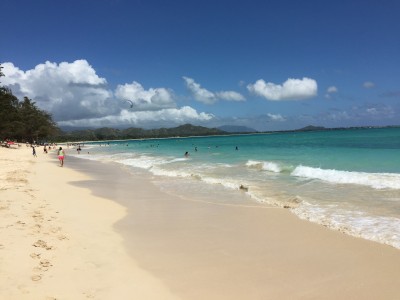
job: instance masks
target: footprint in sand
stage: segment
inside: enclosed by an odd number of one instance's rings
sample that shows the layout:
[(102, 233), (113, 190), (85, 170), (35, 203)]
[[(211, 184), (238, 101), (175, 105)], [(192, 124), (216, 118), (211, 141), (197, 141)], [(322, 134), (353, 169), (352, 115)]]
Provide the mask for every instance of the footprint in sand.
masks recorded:
[(49, 250), (53, 249), (53, 247), (49, 245), (44, 241), (43, 240), (40, 240), (36, 241), (33, 245), (34, 247), (38, 247), (43, 248), (47, 250)]
[(41, 275), (33, 275), (32, 277), (31, 275), (31, 280), (34, 281), (38, 281), (42, 279)]
[(15, 223), (19, 225), (22, 227), (18, 228), (18, 229), (22, 230), (22, 228), (23, 230), (26, 225), (26, 223), (22, 221), (18, 220), (20, 221), (18, 221)]
[(62, 234), (60, 236), (59, 234), (57, 238), (59, 239), (57, 240), (66, 240), (64, 239), (68, 240), (68, 237)]
[(41, 258), (41, 254), (39, 253), (31, 253), (30, 256), (31, 257), (34, 259), (40, 259)]
[(48, 271), (48, 269), (52, 266), (53, 266), (49, 260), (45, 259), (44, 259), (40, 261), (39, 265), (40, 265), (38, 269), (41, 271), (45, 271), (44, 272)]
[(40, 211), (35, 211), (32, 216), (34, 218), (35, 222), (39, 222), (39, 223), (43, 222), (43, 218), (44, 219)]
[(40, 233), (41, 231), (41, 227), (43, 227), (39, 224), (35, 224), (32, 228), (33, 228), (34, 233)]

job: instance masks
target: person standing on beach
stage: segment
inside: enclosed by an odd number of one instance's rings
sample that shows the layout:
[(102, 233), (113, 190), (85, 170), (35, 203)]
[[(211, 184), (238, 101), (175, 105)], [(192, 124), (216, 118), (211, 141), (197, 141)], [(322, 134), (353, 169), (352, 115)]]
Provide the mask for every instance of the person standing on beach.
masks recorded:
[(35, 148), (32, 144), (32, 153), (34, 157), (37, 157)]
[(61, 146), (58, 151), (58, 157), (60, 162), (60, 166), (63, 167), (65, 155), (65, 151), (64, 151)]

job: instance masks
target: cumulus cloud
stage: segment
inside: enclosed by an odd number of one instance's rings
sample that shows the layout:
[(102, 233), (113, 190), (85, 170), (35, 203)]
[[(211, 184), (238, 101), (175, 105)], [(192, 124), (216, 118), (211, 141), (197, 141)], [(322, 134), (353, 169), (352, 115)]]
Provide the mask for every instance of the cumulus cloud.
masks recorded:
[(200, 84), (194, 81), (194, 79), (184, 76), (183, 78), (189, 91), (191, 92), (196, 100), (205, 104), (213, 104), (219, 100), (234, 101), (245, 101), (245, 99), (240, 93), (233, 91), (228, 91), (212, 92), (204, 88), (202, 88)]
[(214, 118), (213, 114), (208, 114), (203, 112), (199, 113), (194, 109), (188, 106), (185, 106), (180, 108), (173, 108), (163, 109), (156, 111), (133, 111), (124, 109), (117, 115), (112, 115), (84, 120), (72, 120), (59, 122), (59, 125), (64, 126), (91, 126), (95, 127), (104, 126), (138, 126), (147, 127), (166, 126), (170, 127), (172, 124), (177, 125), (190, 122), (197, 122), (201, 123), (206, 122)]
[(132, 109), (137, 110), (157, 110), (165, 108), (171, 108), (175, 107), (175, 103), (172, 91), (165, 88), (152, 88), (145, 90), (141, 84), (135, 81), (130, 84), (118, 85), (115, 91), (115, 98), (123, 100), (129, 100), (132, 104)]
[(327, 88), (327, 93), (337, 93), (338, 91), (337, 87), (333, 86), (331, 86)]
[(303, 79), (294, 79), (290, 78), (281, 85), (268, 82), (268, 83), (261, 79), (258, 80), (253, 84), (246, 85), (249, 91), (268, 100), (278, 101), (285, 100), (300, 100), (309, 98), (313, 97), (317, 95), (317, 82), (313, 79), (308, 78), (304, 77)]
[(333, 86), (329, 86), (331, 87), (328, 87), (326, 92), (325, 97), (329, 99), (330, 97), (331, 99), (331, 94), (337, 93), (338, 91), (337, 87)]
[(375, 84), (373, 82), (367, 81), (363, 83), (363, 87), (367, 89), (369, 89), (375, 87)]
[(240, 93), (233, 91), (221, 91), (215, 93), (216, 97), (223, 100), (232, 101), (245, 101), (245, 99)]
[(33, 69), (25, 71), (21, 70), (10, 63), (3, 63), (5, 76), (3, 80), (4, 85), (9, 86), (18, 98), (22, 98), (26, 96), (33, 99), (37, 104), (41, 108), (52, 113), (56, 121), (75, 118), (93, 117), (108, 114), (117, 110), (116, 106), (112, 104), (112, 92), (106, 88), (107, 81), (97, 75), (94, 69), (90, 66), (86, 60), (77, 60), (71, 63), (65, 62), (58, 64), (47, 61), (43, 64), (39, 64)]
[[(14, 95), (21, 99), (26, 96), (34, 100), (40, 108), (45, 110), (52, 114), (55, 121), (61, 126), (126, 126), (133, 125), (142, 127), (159, 125), (168, 126), (172, 124), (178, 125), (184, 123), (199, 123), (211, 120), (214, 116), (210, 114), (199, 112), (188, 106), (177, 108), (173, 91), (166, 88), (152, 88), (146, 89), (139, 83), (135, 81), (131, 83), (119, 84), (113, 91), (108, 87), (106, 79), (97, 75), (95, 69), (85, 60), (77, 60), (73, 62), (52, 63), (48, 61), (30, 70), (23, 71), (10, 62), (2, 63), (3, 71), (2, 84), (12, 89)], [(228, 93), (220, 96), (234, 99), (237, 95)]]
[(274, 114), (268, 113), (267, 115), (270, 120), (273, 121), (277, 121), (282, 122), (287, 120), (280, 114)]

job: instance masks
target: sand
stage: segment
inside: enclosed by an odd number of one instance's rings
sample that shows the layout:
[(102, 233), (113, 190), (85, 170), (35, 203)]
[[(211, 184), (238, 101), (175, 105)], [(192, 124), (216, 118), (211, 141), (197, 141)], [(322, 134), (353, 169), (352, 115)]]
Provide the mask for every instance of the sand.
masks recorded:
[(44, 154), (37, 148), (38, 158), (32, 157), (31, 150), (24, 146), (19, 149), (0, 149), (0, 299), (175, 299), (163, 282), (153, 276), (148, 272), (138, 267), (136, 262), (127, 254), (121, 235), (115, 232), (113, 224), (126, 215), (126, 209), (115, 202), (92, 195), (89, 190), (75, 187), (69, 183), (88, 179), (87, 176), (66, 167), (60, 168), (54, 153)]
[(194, 196), (187, 198), (165, 193), (156, 186), (149, 175), (132, 173), (112, 165), (67, 157), (64, 168), (59, 167), (54, 153), (44, 154), (39, 147), (37, 158), (32, 157), (30, 149), (24, 146), (19, 149), (0, 149), (0, 299), (400, 299), (400, 250), (387, 246), (346, 235), (299, 219), (287, 210), (261, 206), (243, 199), (249, 205), (221, 205), (210, 195), (209, 202)]

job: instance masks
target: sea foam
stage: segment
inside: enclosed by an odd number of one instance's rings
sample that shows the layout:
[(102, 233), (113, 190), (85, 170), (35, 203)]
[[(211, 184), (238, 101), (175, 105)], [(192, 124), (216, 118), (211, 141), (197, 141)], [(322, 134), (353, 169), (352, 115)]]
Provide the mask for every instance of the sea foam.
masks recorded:
[(264, 161), (259, 161), (249, 160), (245, 165), (251, 168), (254, 168), (266, 171), (277, 173), (279, 173), (283, 171), (282, 167), (277, 163), (276, 162)]
[(333, 205), (321, 206), (323, 205), (312, 205), (306, 202), (304, 202), (299, 206), (291, 211), (302, 219), (303, 219), (323, 225), (332, 229), (337, 230), (350, 235), (378, 242), (384, 244), (390, 245), (396, 248), (400, 249), (400, 221), (398, 218), (386, 216), (377, 216), (369, 215), (365, 212), (350, 210), (345, 210)]
[(305, 166), (297, 166), (291, 174), (293, 176), (311, 179), (317, 179), (332, 183), (339, 184), (356, 184), (360, 185), (369, 186), (375, 189), (400, 189), (400, 174), (384, 173), (377, 173), (355, 172), (336, 170), (316, 168)]

